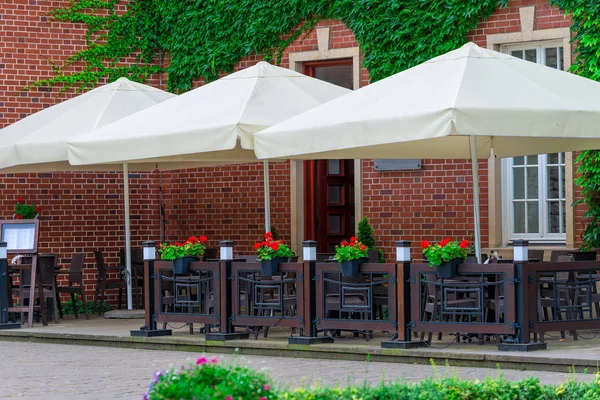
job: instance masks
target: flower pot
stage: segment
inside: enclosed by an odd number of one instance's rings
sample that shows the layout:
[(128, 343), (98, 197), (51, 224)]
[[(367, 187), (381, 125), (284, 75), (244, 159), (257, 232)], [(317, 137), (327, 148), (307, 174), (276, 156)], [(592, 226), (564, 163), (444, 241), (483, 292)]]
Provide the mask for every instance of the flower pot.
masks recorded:
[(260, 260), (261, 272), (261, 276), (271, 276), (275, 274), (279, 271), (279, 263), (285, 262), (289, 262), (289, 259), (284, 257), (279, 257), (269, 260)]
[(358, 275), (359, 269), (360, 264), (368, 262), (370, 260), (367, 258), (362, 258), (353, 260), (346, 261), (342, 261), (340, 264), (341, 273), (342, 277), (353, 277)]
[(187, 274), (188, 272), (189, 263), (192, 262), (196, 262), (200, 260), (198, 257), (186, 256), (187, 257), (178, 258), (172, 261), (173, 263), (173, 273), (176, 274)]
[(436, 267), (436, 273), (439, 278), (450, 278), (456, 276), (457, 272), (457, 268), (458, 264), (462, 263), (464, 260), (460, 258), (455, 258)]

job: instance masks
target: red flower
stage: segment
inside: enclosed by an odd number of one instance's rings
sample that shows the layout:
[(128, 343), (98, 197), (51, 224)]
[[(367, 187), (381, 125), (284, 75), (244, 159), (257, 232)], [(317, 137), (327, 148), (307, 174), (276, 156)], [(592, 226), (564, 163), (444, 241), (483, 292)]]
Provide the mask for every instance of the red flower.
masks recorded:
[(430, 242), (426, 240), (422, 240), (421, 243), (421, 247), (424, 249), (428, 248), (432, 245), (431, 244)]
[(272, 238), (273, 238), (273, 234), (270, 232), (266, 232), (264, 235), (265, 239)]
[(206, 243), (208, 240), (209, 239), (205, 236), (200, 236), (199, 240), (201, 241), (199, 242)]
[(255, 251), (259, 249), (261, 247), (261, 243), (260, 242), (256, 242), (258, 243), (255, 243), (254, 248)]
[(361, 247), (361, 251), (362, 249), (363, 251), (367, 249), (365, 245), (362, 245)]
[(176, 241), (175, 246), (182, 246), (182, 243), (178, 242), (177, 243)]
[(275, 242), (272, 242), (270, 245), (270, 247), (273, 249), (271, 250), (277, 251), (279, 248), (279, 243)]
[(345, 240), (341, 242), (341, 246), (344, 247), (349, 245), (349, 243)]
[(43, 209), (39, 206), (36, 206), (35, 209), (37, 213), (40, 213), (42, 210)]
[(440, 246), (443, 247), (444, 247), (449, 243), (450, 243), (451, 240), (448, 238), (445, 239), (440, 242)]
[(471, 242), (467, 240), (463, 240), (459, 243), (459, 247), (463, 249), (465, 249), (469, 247), (470, 243)]
[(16, 219), (20, 219), (19, 220), (23, 219), (23, 216), (20, 214), (16, 214)]
[(350, 238), (350, 243), (353, 244), (357, 241), (357, 238), (354, 236)]
[(189, 238), (187, 242), (187, 243), (191, 243), (194, 244), (198, 242), (198, 239), (195, 237), (193, 236)]
[(23, 203), (24, 201), (24, 199), (20, 197), (20, 198), (17, 199), (17, 203)]

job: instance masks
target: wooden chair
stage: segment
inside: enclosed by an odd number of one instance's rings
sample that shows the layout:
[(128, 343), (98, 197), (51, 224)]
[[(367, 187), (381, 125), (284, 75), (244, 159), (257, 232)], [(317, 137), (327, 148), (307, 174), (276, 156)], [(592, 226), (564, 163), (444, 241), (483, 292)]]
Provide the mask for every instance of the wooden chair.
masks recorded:
[[(41, 254), (36, 257), (38, 257), (38, 266), (40, 279), (42, 283), (45, 300), (51, 301), (53, 305), (54, 322), (58, 323), (59, 314), (57, 302), (55, 271), (58, 256), (55, 254)], [(29, 297), (30, 295), (29, 289), (31, 284), (30, 279), (30, 275), (26, 273), (21, 273), (21, 282), (19, 290), (19, 296), (21, 304), (24, 304), (25, 300), (32, 301)], [(36, 299), (38, 298), (37, 291), (36, 293)]]
[[(70, 294), (73, 306), (74, 314), (75, 318), (78, 318), (78, 312), (77, 310), (75, 294), (79, 294), (82, 301), (86, 320), (89, 319), (85, 295), (83, 280), (83, 273), (85, 254), (83, 253), (74, 253), (71, 260), (69, 270), (59, 272), (62, 274), (68, 274), (68, 286), (59, 286), (56, 288), (58, 296), (61, 293), (66, 293)], [(63, 317), (62, 308), (61, 310), (59, 296), (57, 300), (59, 304), (59, 309), (60, 317)]]
[[(538, 300), (538, 314), (541, 319), (548, 321), (549, 317), (548, 308), (551, 312), (552, 316), (552, 320), (563, 320), (563, 311), (554, 309), (556, 304), (561, 308), (574, 305), (574, 291), (567, 289), (563, 289), (558, 292), (558, 299), (555, 299), (555, 290), (549, 282), (548, 287), (540, 288)], [(574, 274), (570, 272), (556, 272), (556, 279), (557, 285), (565, 285), (574, 279)], [(556, 256), (555, 262), (573, 262), (574, 258), (572, 254), (556, 253), (553, 251), (551, 256)], [(572, 330), (571, 333), (575, 341), (578, 340), (577, 330)], [(564, 316), (569, 320), (572, 315), (566, 311)], [(565, 340), (565, 331), (561, 331), (561, 340)], [(544, 343), (544, 334), (540, 333), (540, 340)]]
[[(105, 264), (103, 255), (101, 251), (96, 251), (94, 254), (96, 260), (97, 272), (97, 278), (94, 302), (98, 308), (98, 315), (102, 314), (105, 296), (105, 291), (108, 289), (119, 289), (118, 300), (118, 308), (121, 309), (123, 289), (126, 289), (127, 283), (122, 279), (113, 279), (109, 280), (106, 272), (117, 271), (121, 274), (122, 268), (118, 267), (107, 267)], [(100, 303), (98, 303), (99, 296), (100, 294)]]

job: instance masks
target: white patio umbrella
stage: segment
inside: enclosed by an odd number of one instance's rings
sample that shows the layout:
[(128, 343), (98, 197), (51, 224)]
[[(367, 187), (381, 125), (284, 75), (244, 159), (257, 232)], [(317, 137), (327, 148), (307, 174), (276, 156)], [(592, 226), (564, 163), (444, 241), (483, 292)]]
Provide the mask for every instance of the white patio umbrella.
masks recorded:
[[(128, 165), (125, 163), (105, 164), (81, 167), (70, 165), (67, 160), (67, 141), (81, 134), (91, 132), (119, 119), (176, 96), (175, 95), (152, 87), (131, 81), (125, 78), (121, 78), (114, 82), (97, 88), (26, 117), (0, 131), (0, 173), (94, 170), (123, 171), (124, 189), (126, 268), (129, 275), (131, 271), (131, 241), (129, 207)], [(157, 168), (156, 163), (148, 162), (134, 165), (135, 170), (153, 170)], [(131, 279), (127, 281), (127, 299), (128, 309), (132, 307)], [(164, 168), (180, 168), (188, 165), (184, 162), (157, 166)]]
[(475, 236), (478, 259), (481, 263), (481, 254), (477, 158), (489, 158), (492, 148), (496, 157), (506, 157), (600, 148), (600, 84), (575, 75), (481, 48), (471, 42), (460, 48), (368, 86), (258, 133), (255, 137), (255, 152), (259, 158), (322, 159), (349, 158), (414, 158), (437, 159), (471, 158), (474, 185)]
[[(304, 75), (291, 70), (271, 65), (265, 62), (260, 63), (188, 92), (69, 142), (69, 163), (76, 165), (123, 162), (134, 163), (150, 160), (165, 162), (178, 162), (201, 161), (216, 163), (244, 163), (257, 161), (254, 151), (254, 134), (268, 127), (347, 93), (349, 90)], [(268, 164), (264, 161), (265, 181), (265, 231), (270, 230), (269, 209)]]

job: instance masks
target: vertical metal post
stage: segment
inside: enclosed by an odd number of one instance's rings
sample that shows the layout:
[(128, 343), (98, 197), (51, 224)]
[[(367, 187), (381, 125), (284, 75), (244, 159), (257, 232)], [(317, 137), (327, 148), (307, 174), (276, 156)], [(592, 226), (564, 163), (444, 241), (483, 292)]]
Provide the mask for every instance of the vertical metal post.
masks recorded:
[(529, 332), (528, 321), (525, 317), (526, 311), (524, 307), (525, 284), (527, 281), (523, 269), (523, 263), (528, 261), (528, 242), (523, 240), (515, 240), (513, 243), (513, 260), (515, 267), (515, 277), (517, 280), (517, 291), (515, 289), (516, 319), (518, 329), (517, 340), (518, 343), (525, 343), (529, 342)]
[(410, 272), (411, 258), (411, 241), (396, 241), (396, 255), (397, 297), (397, 332), (391, 340), (381, 343), (381, 348), (394, 348), (405, 349), (423, 347), (425, 344), (421, 341), (411, 341), (411, 330), (409, 324), (411, 320)]
[(173, 331), (165, 329), (157, 329), (155, 317), (156, 317), (156, 300), (155, 295), (156, 275), (155, 271), (156, 243), (152, 241), (146, 241), (142, 243), (143, 248), (144, 266), (144, 273), (145, 295), (144, 299), (145, 303), (145, 325), (138, 330), (129, 331), (131, 336), (151, 337), (158, 336), (171, 336)]
[[(221, 341), (243, 339), (248, 339), (249, 333), (242, 333), (234, 332), (231, 319), (232, 315), (232, 296), (239, 296), (239, 291), (234, 287), (234, 283), (230, 279), (232, 271), (233, 253), (234, 241), (220, 241), (220, 259), (219, 272), (215, 284), (219, 286), (220, 317), (219, 315), (220, 332), (214, 333), (206, 331), (206, 341)], [(248, 297), (252, 294), (247, 293)]]
[(473, 181), (473, 194), (474, 216), (474, 222), (475, 232), (474, 236), (475, 242), (477, 260), (478, 264), (482, 264), (481, 245), (480, 211), (480, 205), (479, 198), (480, 194), (479, 185), (478, 167), (477, 148), (477, 136), (470, 136), (470, 142), (471, 162)]
[(546, 343), (530, 342), (530, 330), (529, 321), (532, 316), (529, 313), (528, 305), (526, 300), (530, 294), (530, 291), (534, 291), (536, 297), (537, 293), (536, 288), (531, 288), (528, 279), (524, 263), (528, 263), (528, 242), (524, 240), (515, 240), (513, 243), (513, 251), (515, 295), (516, 319), (515, 324), (516, 334), (514, 338), (506, 337), (503, 343), (497, 346), (500, 351), (528, 351), (543, 350), (547, 348)]
[(304, 264), (303, 268), (304, 282), (304, 308), (305, 328), (302, 336), (293, 336), (288, 339), (288, 344), (298, 344), (307, 345), (321, 343), (329, 343), (334, 342), (332, 338), (317, 335), (317, 330), (315, 318), (316, 314), (316, 278), (317, 242), (313, 240), (307, 240), (303, 242), (303, 260)]
[(127, 294), (127, 309), (131, 310), (133, 305), (132, 292), (132, 284), (134, 277), (132, 276), (131, 259), (131, 237), (130, 216), (129, 183), (128, 163), (123, 163), (124, 203), (125, 233), (125, 254)]
[(9, 323), (8, 310), (9, 302), (8, 295), (10, 287), (10, 284), (8, 276), (8, 265), (7, 242), (0, 242), (0, 330), (5, 329), (14, 329), (22, 327), (20, 323)]
[(265, 221), (265, 232), (271, 232), (270, 211), (270, 194), (269, 171), (269, 164), (268, 160), (263, 160), (264, 172), (264, 199)]

